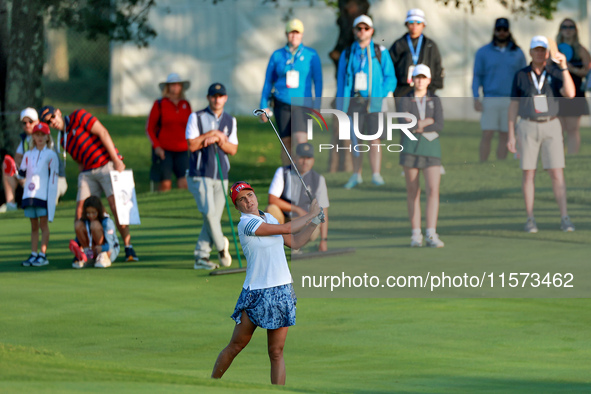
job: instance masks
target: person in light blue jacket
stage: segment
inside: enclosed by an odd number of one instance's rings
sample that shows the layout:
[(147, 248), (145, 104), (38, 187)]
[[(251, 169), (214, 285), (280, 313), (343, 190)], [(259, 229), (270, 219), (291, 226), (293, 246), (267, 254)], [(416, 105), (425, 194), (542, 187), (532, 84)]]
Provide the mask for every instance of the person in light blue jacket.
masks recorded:
[[(517, 45), (510, 32), (508, 19), (499, 17), (496, 21), (492, 41), (478, 50), (475, 57), (472, 86), (475, 111), (482, 112), (481, 125), (483, 133), (480, 145), (479, 154), (481, 162), (487, 161), (490, 153), (492, 139), (495, 133), (499, 132), (499, 141), (496, 153), (497, 159), (505, 159), (507, 155), (508, 121), (508, 110), (510, 102), (510, 96), (514, 75), (518, 71), (526, 66), (526, 60), (523, 52)], [(481, 87), (484, 98), (479, 100)]]
[[(354, 20), (353, 28), (356, 41), (342, 53), (339, 62), (337, 76), (337, 107), (351, 116), (356, 111), (359, 115), (359, 132), (364, 135), (373, 135), (377, 133), (380, 113), (382, 109), (383, 99), (396, 89), (397, 81), (392, 60), (388, 51), (385, 47), (374, 43), (372, 38), (374, 31), (372, 19), (366, 15), (361, 15)], [(379, 186), (384, 185), (385, 181), (381, 175), (381, 163), (380, 136), (372, 141), (363, 141), (364, 145), (369, 145), (370, 162), (372, 170), (372, 183)], [(354, 159), (354, 173), (344, 187), (349, 190), (362, 182), (362, 158), (358, 150), (353, 149)], [(352, 132), (352, 146), (357, 144), (356, 134)], [(382, 137), (387, 134), (382, 133)]]
[[(307, 142), (305, 131), (306, 127), (306, 113), (300, 107), (306, 106), (310, 107), (314, 106), (312, 95), (312, 85), (314, 85), (314, 94), (317, 99), (321, 98), (323, 85), (321, 64), (319, 56), (314, 49), (304, 46), (302, 42), (304, 27), (303, 23), (297, 19), (292, 19), (286, 25), (286, 32), (287, 42), (286, 46), (275, 51), (272, 55), (267, 66), (265, 82), (260, 103), (260, 108), (266, 109), (267, 113), (271, 114), (270, 108), (272, 103), (279, 133), (284, 144), (289, 148), (291, 147), (291, 136), (295, 136), (295, 145)], [(289, 163), (287, 157), (282, 153), (282, 158), (285, 165)], [(263, 122), (268, 121), (264, 114), (260, 116)]]

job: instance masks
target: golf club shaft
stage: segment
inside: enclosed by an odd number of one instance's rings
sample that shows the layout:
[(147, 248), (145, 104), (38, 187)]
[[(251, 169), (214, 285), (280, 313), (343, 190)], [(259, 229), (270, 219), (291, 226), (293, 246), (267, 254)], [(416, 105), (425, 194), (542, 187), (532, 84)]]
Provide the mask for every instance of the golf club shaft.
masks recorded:
[(254, 115), (257, 116), (264, 114), (267, 119), (271, 125), (274, 131), (290, 161), (292, 166), (301, 182), (307, 195), (311, 201), (313, 201), (313, 197), (311, 193), (305, 183), (301, 175), (288, 150), (284, 144), (275, 126), (264, 109), (255, 109), (253, 112)]

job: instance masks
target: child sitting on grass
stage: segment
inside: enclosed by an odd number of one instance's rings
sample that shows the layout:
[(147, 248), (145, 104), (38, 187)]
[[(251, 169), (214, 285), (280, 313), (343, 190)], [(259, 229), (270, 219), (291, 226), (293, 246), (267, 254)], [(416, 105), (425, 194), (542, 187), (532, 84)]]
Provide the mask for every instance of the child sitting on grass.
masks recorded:
[[(57, 154), (52, 150), (53, 144), (48, 125), (40, 123), (34, 127), (32, 137), (33, 142), (29, 151), (24, 154), (17, 177), (25, 180), (24, 192), (22, 202), (26, 217), (30, 218), (31, 224), (31, 256), (22, 262), (22, 266), (44, 266), (49, 264), (46, 253), (50, 234), (48, 225), (48, 221), (53, 221), (58, 182), (58, 170), (59, 166)], [(40, 228), (42, 237), (40, 253), (38, 253), (39, 235)]]
[(83, 204), (83, 211), (81, 219), (75, 222), (75, 229), (77, 240), (70, 240), (70, 249), (76, 257), (76, 261), (72, 264), (73, 268), (79, 269), (91, 266), (94, 259), (94, 267), (103, 268), (111, 267), (111, 262), (116, 259), (120, 249), (119, 242), (117, 236), (115, 224), (105, 211), (100, 198), (96, 196), (91, 196), (86, 199)]

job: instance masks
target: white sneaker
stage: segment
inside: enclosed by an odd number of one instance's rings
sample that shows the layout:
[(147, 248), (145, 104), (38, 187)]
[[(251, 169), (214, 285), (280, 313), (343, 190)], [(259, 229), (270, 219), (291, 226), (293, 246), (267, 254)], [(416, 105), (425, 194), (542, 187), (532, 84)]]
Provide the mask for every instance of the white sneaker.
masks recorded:
[(49, 264), (49, 262), (47, 258), (40, 255), (39, 254), (35, 260), (31, 262), (31, 266), (40, 267), (40, 266), (44, 266)]
[(95, 262), (94, 267), (99, 268), (106, 268), (110, 267), (112, 263), (107, 253), (108, 252), (101, 252), (97, 257)]
[(223, 250), (218, 253), (219, 261), (221, 266), (225, 267), (229, 267), (230, 266), (232, 262), (232, 258), (229, 252), (229, 241), (227, 237), (224, 237), (224, 246)]
[(72, 267), (76, 269), (80, 269), (85, 268), (90, 266), (89, 263), (85, 262), (82, 260), (77, 260), (79, 261), (75, 261), (72, 263)]
[(194, 269), (202, 269), (211, 270), (219, 268), (219, 265), (210, 261), (208, 258), (200, 258), (195, 261), (194, 265)]
[(431, 236), (426, 238), (426, 246), (434, 248), (441, 248), (445, 246), (444, 242), (440, 240), (438, 234), (434, 234)]
[(411, 236), (411, 241), (410, 246), (413, 247), (422, 247), (423, 241), (423, 235), (421, 234), (417, 234), (419, 235), (415, 235)]

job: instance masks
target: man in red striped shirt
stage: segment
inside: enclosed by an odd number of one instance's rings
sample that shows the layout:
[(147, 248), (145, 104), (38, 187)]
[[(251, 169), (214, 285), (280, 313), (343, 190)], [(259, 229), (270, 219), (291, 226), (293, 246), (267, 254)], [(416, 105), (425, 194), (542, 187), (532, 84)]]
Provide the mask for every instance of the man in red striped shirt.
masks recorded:
[(129, 227), (119, 224), (110, 176), (110, 171), (115, 170), (120, 172), (125, 169), (125, 165), (109, 134), (108, 130), (91, 114), (82, 109), (76, 110), (69, 116), (63, 116), (60, 110), (51, 106), (44, 106), (40, 112), (40, 119), (59, 131), (58, 141), (59, 145), (64, 148), (79, 165), (80, 173), (78, 179), (78, 188), (76, 212), (76, 220), (81, 219), (84, 201), (92, 195), (100, 197), (102, 191), (107, 198), (117, 226), (125, 245), (126, 261), (137, 261), (138, 259), (131, 245)]

